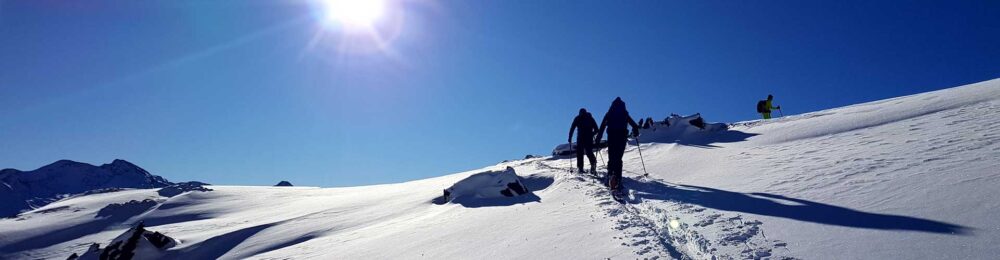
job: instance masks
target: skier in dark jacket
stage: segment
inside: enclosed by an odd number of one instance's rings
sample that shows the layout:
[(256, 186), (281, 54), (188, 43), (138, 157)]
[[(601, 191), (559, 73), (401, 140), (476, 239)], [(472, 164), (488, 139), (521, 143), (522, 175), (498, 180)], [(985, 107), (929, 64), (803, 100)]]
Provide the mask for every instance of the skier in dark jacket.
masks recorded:
[(597, 130), (597, 125), (595, 120), (590, 113), (583, 108), (581, 108), (578, 115), (574, 119), (570, 129), (568, 142), (572, 142), (573, 133), (575, 129), (579, 129), (577, 136), (577, 141), (576, 154), (578, 171), (582, 173), (584, 164), (583, 159), (584, 153), (588, 157), (591, 168), (590, 169), (591, 174), (596, 174), (596, 159), (593, 151), (594, 145), (594, 135)]
[(608, 140), (608, 178), (609, 180), (608, 187), (615, 191), (619, 191), (622, 175), (622, 159), (629, 135), (628, 126), (632, 126), (632, 135), (637, 136), (638, 132), (639, 126), (630, 116), (623, 101), (618, 97), (612, 103), (608, 111), (605, 115), (599, 128), (597, 134), (596, 142), (600, 142), (603, 133), (607, 130)]

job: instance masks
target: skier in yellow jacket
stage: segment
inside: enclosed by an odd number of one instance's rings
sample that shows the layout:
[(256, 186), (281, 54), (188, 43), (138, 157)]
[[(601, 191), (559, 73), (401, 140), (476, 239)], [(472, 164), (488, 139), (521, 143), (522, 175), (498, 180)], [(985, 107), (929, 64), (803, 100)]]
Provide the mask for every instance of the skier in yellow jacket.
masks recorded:
[(771, 111), (772, 109), (776, 109), (780, 110), (781, 108), (780, 106), (774, 107), (772, 103), (773, 101), (773, 97), (772, 95), (768, 95), (767, 99), (759, 101), (757, 105), (757, 112), (761, 114), (764, 120), (765, 119), (771, 119)]

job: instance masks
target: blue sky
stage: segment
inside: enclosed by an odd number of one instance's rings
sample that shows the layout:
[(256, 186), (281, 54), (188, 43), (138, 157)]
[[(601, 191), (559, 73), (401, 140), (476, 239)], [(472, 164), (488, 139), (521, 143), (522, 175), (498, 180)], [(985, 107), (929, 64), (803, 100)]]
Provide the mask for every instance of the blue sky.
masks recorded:
[(569, 125), (580, 106), (597, 112), (598, 121), (614, 97), (622, 96), (633, 115), (659, 117), (700, 112), (710, 121), (729, 122), (756, 118), (754, 103), (772, 92), (786, 114), (801, 113), (1000, 78), (1000, 1), (440, 1), (418, 0), (389, 2), (368, 35), (329, 19), (320, 3), (306, 1), (4, 1), (0, 2), (0, 168), (34, 169), (62, 158), (97, 164), (121, 157), (173, 181), (198, 180), (216, 184), (271, 185), (285, 179), (297, 185), (344, 186), (398, 182), (469, 170), (530, 154), (547, 154), (557, 144), (565, 141)]

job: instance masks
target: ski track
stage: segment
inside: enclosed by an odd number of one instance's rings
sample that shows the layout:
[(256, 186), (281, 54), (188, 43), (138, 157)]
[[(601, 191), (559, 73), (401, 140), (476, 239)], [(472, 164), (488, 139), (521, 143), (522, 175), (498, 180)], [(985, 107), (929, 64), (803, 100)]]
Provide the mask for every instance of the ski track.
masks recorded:
[[(556, 160), (556, 166), (540, 161), (536, 161), (536, 168), (553, 171), (555, 176), (579, 183), (572, 187), (592, 197), (595, 205), (602, 210), (605, 217), (613, 219), (614, 228), (622, 234), (613, 239), (620, 240), (621, 245), (633, 248), (635, 254), (651, 259), (669, 258), (676, 259), (795, 259), (781, 254), (791, 253), (784, 241), (769, 239), (765, 236), (761, 221), (746, 219), (744, 215), (727, 213), (695, 205), (673, 201), (644, 200), (636, 196), (637, 190), (628, 189), (626, 203), (620, 203), (613, 200), (602, 179), (587, 174), (583, 175), (574, 173), (574, 166), (568, 163), (566, 168), (557, 167), (564, 160)], [(663, 184), (661, 181), (642, 176), (623, 176), (639, 182)], [(599, 173), (606, 174), (606, 167), (600, 167)]]
[[(1000, 125), (1000, 118), (993, 115), (1000, 107), (1000, 101), (985, 101), (918, 115), (889, 123), (873, 125), (822, 136), (748, 147), (729, 147), (734, 151), (728, 158), (746, 165), (761, 165), (774, 171), (762, 171), (755, 181), (764, 181), (775, 193), (808, 194), (834, 189), (860, 197), (894, 188), (887, 183), (895, 179), (905, 179), (913, 169), (926, 168), (916, 178), (938, 178), (955, 166), (1000, 157), (1000, 135), (993, 130)], [(614, 202), (604, 185), (597, 178), (575, 174), (574, 158), (550, 160), (555, 166), (539, 161), (540, 166), (562, 174), (553, 175), (581, 182), (577, 187), (591, 197), (606, 217), (614, 219), (614, 229), (623, 233), (618, 238), (623, 246), (632, 247), (637, 255), (654, 259), (665, 257), (680, 259), (796, 259), (787, 255), (795, 255), (784, 241), (766, 235), (764, 223), (746, 215), (721, 211), (674, 200), (644, 199), (642, 192), (659, 192), (646, 188), (638, 190), (628, 189), (627, 205)], [(624, 168), (626, 183), (666, 185), (681, 188)], [(797, 120), (826, 116), (836, 113), (812, 113), (795, 118), (734, 124), (748, 129), (784, 120)], [(963, 176), (953, 181), (960, 183), (988, 181), (988, 176)], [(893, 196), (871, 202), (877, 204), (892, 204)], [(959, 129), (943, 133), (926, 129)], [(626, 151), (635, 153), (635, 147), (630, 145)], [(600, 167), (599, 172), (604, 173), (607, 167)]]

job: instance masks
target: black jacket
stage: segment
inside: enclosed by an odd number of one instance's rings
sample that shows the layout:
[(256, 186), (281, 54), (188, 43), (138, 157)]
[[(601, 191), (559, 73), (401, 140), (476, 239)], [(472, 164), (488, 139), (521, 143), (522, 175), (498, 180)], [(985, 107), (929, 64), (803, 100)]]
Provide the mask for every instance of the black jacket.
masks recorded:
[(575, 129), (580, 129), (577, 137), (577, 143), (592, 144), (594, 140), (593, 137), (597, 130), (598, 130), (596, 121), (589, 112), (583, 112), (575, 117), (571, 126), (569, 134), (569, 138), (571, 139), (573, 135)]
[(611, 140), (612, 137), (618, 138), (627, 137), (628, 135), (628, 126), (631, 126), (635, 131), (639, 128), (638, 124), (631, 118), (625, 107), (625, 103), (619, 99), (613, 101), (611, 106), (605, 115), (599, 128), (596, 140), (600, 140), (606, 129), (609, 137), (609, 142), (616, 141), (625, 141), (623, 140)]

